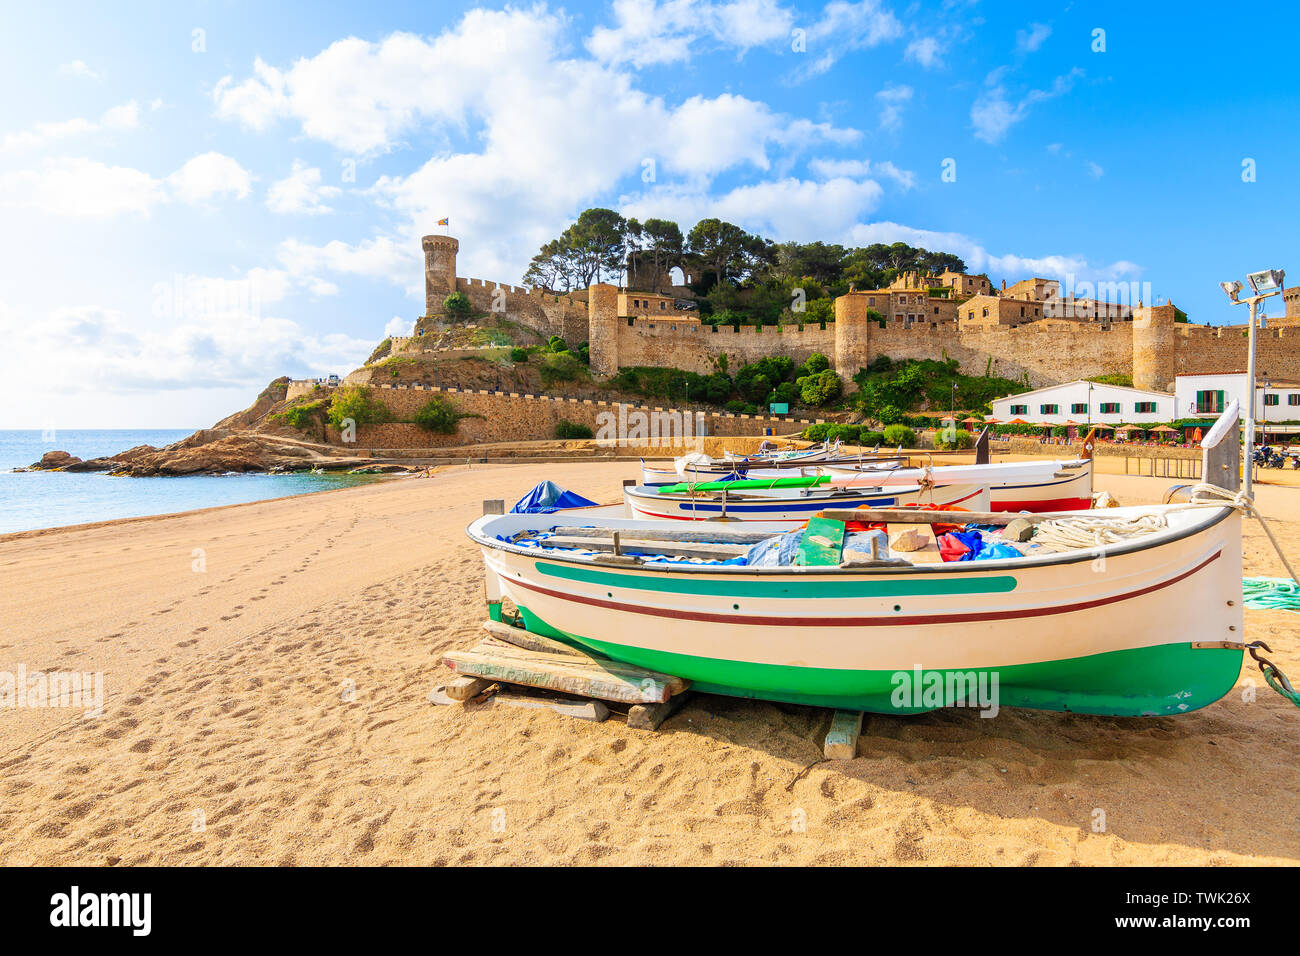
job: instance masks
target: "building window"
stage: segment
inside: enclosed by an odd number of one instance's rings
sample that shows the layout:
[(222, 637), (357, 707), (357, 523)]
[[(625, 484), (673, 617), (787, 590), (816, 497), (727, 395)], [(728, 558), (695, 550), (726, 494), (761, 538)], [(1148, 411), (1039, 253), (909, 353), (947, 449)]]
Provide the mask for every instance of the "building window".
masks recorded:
[(665, 310), (666, 308), (666, 302), (662, 301), (660, 301), (659, 306), (661, 310)]
[(1054, 404), (1040, 404), (1040, 414), (1049, 415), (1059, 414), (1059, 405), (1052, 403)]
[(1154, 402), (1136, 402), (1133, 410), (1137, 413), (1155, 413), (1157, 409), (1157, 404)]
[(1120, 403), (1116, 402), (1102, 402), (1099, 407), (1101, 414), (1120, 414)]
[(869, 306), (875, 306), (875, 296), (869, 296), (867, 301)]
[(1300, 393), (1290, 393), (1288, 396), (1288, 405), (1293, 406), (1300, 406)]
[(1013, 405), (1010, 406), (1010, 414), (1015, 415), (1022, 415), (1027, 414), (1027, 405)]
[(1071, 414), (1086, 414), (1088, 411), (1088, 407), (1087, 403), (1073, 403), (1071, 406)]
[(1264, 406), (1277, 406), (1279, 403), (1279, 395), (1276, 393), (1264, 393)]
[(1021, 306), (1023, 307), (1020, 307), (1020, 316), (1023, 317), (1025, 316), (1025, 307)]
[(969, 310), (968, 313), (968, 319), (973, 320), (975, 317), (974, 310)]
[(1224, 390), (1202, 390), (1196, 392), (1196, 410), (1198, 414), (1218, 414), (1224, 412)]
[(982, 317), (988, 317), (989, 313), (988, 307), (984, 307), (982, 311)]

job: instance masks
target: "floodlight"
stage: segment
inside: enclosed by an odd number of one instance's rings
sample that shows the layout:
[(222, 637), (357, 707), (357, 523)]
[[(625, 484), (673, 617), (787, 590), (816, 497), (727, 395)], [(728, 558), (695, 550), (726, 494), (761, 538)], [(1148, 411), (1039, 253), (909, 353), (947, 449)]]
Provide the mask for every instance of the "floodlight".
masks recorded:
[(1266, 270), (1249, 274), (1247, 280), (1256, 294), (1281, 289), (1284, 281), (1284, 270)]
[(1221, 287), (1232, 302), (1236, 302), (1238, 294), (1242, 287), (1241, 281), (1234, 280), (1233, 281), (1220, 283)]

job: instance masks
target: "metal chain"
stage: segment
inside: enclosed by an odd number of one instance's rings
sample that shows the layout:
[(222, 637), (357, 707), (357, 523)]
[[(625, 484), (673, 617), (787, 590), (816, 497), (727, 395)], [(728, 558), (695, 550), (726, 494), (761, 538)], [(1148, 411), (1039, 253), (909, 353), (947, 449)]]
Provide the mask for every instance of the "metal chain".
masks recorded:
[(1264, 641), (1255, 641), (1244, 645), (1257, 664), (1266, 682), (1278, 693), (1292, 702), (1295, 706), (1300, 707), (1300, 692), (1296, 691), (1287, 677), (1277, 666), (1258, 652), (1260, 648), (1271, 653), (1271, 649)]

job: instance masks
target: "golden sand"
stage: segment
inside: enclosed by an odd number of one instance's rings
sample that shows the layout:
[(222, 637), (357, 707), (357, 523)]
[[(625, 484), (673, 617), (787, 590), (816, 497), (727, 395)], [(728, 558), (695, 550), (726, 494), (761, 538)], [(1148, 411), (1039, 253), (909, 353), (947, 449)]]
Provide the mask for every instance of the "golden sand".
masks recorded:
[[(829, 711), (699, 695), (656, 733), (632, 731), (617, 716), (598, 724), (504, 706), (438, 707), (425, 694), (450, 675), (438, 662), (443, 650), (477, 641), (484, 613), (481, 558), (462, 533), (486, 498), (516, 499), (538, 479), (535, 465), (454, 468), (434, 476), (184, 515), (0, 539), (0, 671), (103, 671), (106, 697), (102, 717), (55, 709), (0, 709), (0, 862), (7, 864), (532, 864), (559, 863), (1286, 864), (1300, 859), (1300, 711), (1273, 694), (1248, 666), (1236, 691), (1204, 710), (1177, 718), (1116, 719), (1006, 710), (990, 721), (968, 711), (867, 719), (856, 760), (805, 767), (819, 759)], [(1248, 639), (1266, 639), (1283, 669), (1300, 677), (1300, 615), (1247, 611)], [(634, 464), (547, 465), (547, 477), (597, 500), (614, 500)], [(1257, 497), (1295, 556), (1300, 558), (1300, 490), (1264, 485)], [(1169, 480), (1100, 475), (1097, 484), (1126, 503), (1157, 500)], [(1280, 575), (1281, 567), (1255, 522), (1247, 522), (1246, 573)]]

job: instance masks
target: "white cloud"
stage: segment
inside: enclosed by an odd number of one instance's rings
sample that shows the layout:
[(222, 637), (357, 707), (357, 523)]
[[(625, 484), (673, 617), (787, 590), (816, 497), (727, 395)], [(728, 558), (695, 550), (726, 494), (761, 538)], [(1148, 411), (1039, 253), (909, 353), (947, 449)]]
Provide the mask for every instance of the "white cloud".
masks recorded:
[(1057, 77), (1049, 90), (1031, 90), (1013, 105), (1008, 99), (1005, 88), (1000, 81), (1006, 68), (1000, 68), (991, 73), (986, 81), (991, 87), (982, 94), (972, 106), (970, 114), (976, 137), (991, 144), (999, 142), (1005, 135), (1009, 128), (1027, 117), (1033, 105), (1069, 93), (1076, 80), (1085, 73), (1081, 68), (1075, 67), (1068, 73)]
[(67, 138), (87, 135), (102, 131), (119, 131), (133, 129), (138, 126), (140, 109), (136, 101), (132, 100), (106, 110), (97, 121), (80, 118), (73, 118), (68, 120), (38, 123), (29, 130), (7, 133), (0, 141), (0, 153), (17, 151), (21, 149), (36, 149)]
[(163, 183), (144, 172), (129, 167), (111, 166), (85, 158), (47, 159), (39, 168), (0, 173), (0, 206), (37, 209), (52, 215), (79, 218), (107, 218), (125, 213), (147, 214), (154, 206), (167, 200), (168, 195)]
[(1091, 176), (1098, 179), (1104, 175), (1104, 169), (1100, 165), (1093, 161), (1089, 160), (1086, 164)]
[(1028, 30), (1022, 29), (1016, 32), (1016, 48), (1018, 52), (1025, 53), (1037, 51), (1051, 34), (1051, 27), (1045, 24), (1033, 23)]
[(637, 68), (688, 60), (693, 44), (707, 38), (719, 46), (737, 49), (743, 53), (751, 48), (786, 40), (790, 37), (794, 17), (792, 11), (773, 0), (738, 0), (734, 2), (716, 3), (703, 0), (615, 0), (612, 8), (614, 26), (597, 26), (585, 42), (588, 51), (600, 62), (613, 65), (626, 63)]
[(235, 159), (216, 152), (209, 152), (191, 158), (167, 180), (178, 198), (188, 203), (200, 203), (218, 196), (233, 196), (240, 199), (247, 197), (251, 190), (252, 176)]
[[(0, 307), (0, 331), (15, 353), (24, 355), (59, 354), (61, 390), (106, 395), (206, 388), (258, 387), (281, 374), (304, 375), (346, 370), (358, 365), (374, 346), (372, 341), (339, 334), (320, 335), (307, 331), (290, 319), (259, 315), (237, 306), (182, 317), (159, 331), (140, 330), (137, 323), (119, 311), (95, 306), (58, 307), (42, 314)], [(5, 369), (6, 378), (14, 388), (49, 389), (40, 365), (13, 363)]]
[(884, 189), (874, 180), (839, 176), (820, 182), (788, 178), (742, 186), (717, 196), (687, 189), (656, 189), (637, 197), (626, 198), (618, 205), (623, 214), (644, 219), (652, 216), (677, 220), (685, 228), (702, 218), (717, 217), (778, 240), (811, 241), (817, 239), (830, 241), (832, 237), (846, 234), (860, 218), (877, 208)]
[(903, 35), (903, 26), (891, 12), (876, 0), (862, 0), (855, 2), (833, 0), (823, 8), (821, 17), (807, 29), (807, 54), (811, 61), (795, 71), (794, 80), (802, 80), (825, 73), (840, 59), (849, 52), (872, 48), (897, 39)]
[(376, 279), (384, 279), (411, 291), (423, 287), (423, 261), (417, 240), (399, 242), (390, 237), (382, 236), (352, 244), (337, 239), (321, 245), (314, 245), (291, 238), (280, 242), (277, 252), (278, 259), (291, 276), (310, 283), (316, 294), (327, 294), (332, 285), (316, 278), (321, 271)]
[(915, 184), (915, 175), (912, 171), (899, 169), (896, 165), (888, 161), (873, 163), (867, 160), (818, 158), (808, 161), (809, 170), (817, 177), (827, 179), (840, 177), (859, 178), (873, 176), (891, 179), (904, 189), (911, 189)]
[(905, 59), (918, 63), (922, 67), (929, 69), (941, 66), (943, 49), (937, 38), (931, 35), (925, 35), (915, 39), (908, 44), (905, 51)]
[(901, 127), (903, 108), (913, 97), (913, 88), (909, 86), (889, 86), (877, 92), (876, 98), (881, 104), (879, 119), (880, 128), (892, 131)]
[(384, 331), (384, 337), (403, 336), (409, 336), (413, 334), (415, 322), (413, 319), (404, 318), (399, 316), (394, 316), (386, 325)]
[(82, 60), (78, 59), (67, 63), (63, 64), (58, 68), (58, 72), (62, 75), (91, 79), (101, 83), (103, 79), (102, 74), (94, 70)]
[(341, 194), (341, 188), (321, 185), (322, 175), (319, 168), (309, 167), (302, 160), (294, 159), (290, 173), (286, 178), (272, 183), (268, 190), (266, 204), (272, 212), (316, 215), (333, 212), (332, 208), (324, 204), (323, 200)]
[(1115, 281), (1136, 279), (1143, 271), (1137, 264), (1124, 260), (1101, 264), (1090, 263), (1085, 257), (1074, 255), (1053, 255), (1026, 257), (1015, 254), (993, 255), (981, 244), (961, 233), (919, 229), (892, 222), (859, 223), (850, 230), (849, 240), (857, 245), (902, 241), (932, 250), (954, 253), (964, 260), (968, 273), (986, 272), (1007, 277), (1012, 280), (1032, 276), (1063, 279), (1072, 276), (1078, 281)]
[(97, 219), (132, 213), (147, 216), (155, 206), (171, 201), (200, 202), (221, 195), (247, 196), (252, 178), (236, 161), (221, 154), (211, 152), (193, 158), (164, 180), (134, 168), (108, 165), (92, 159), (64, 157), (47, 159), (37, 168), (0, 172), (0, 207), (35, 209), (47, 214), (71, 218)]

